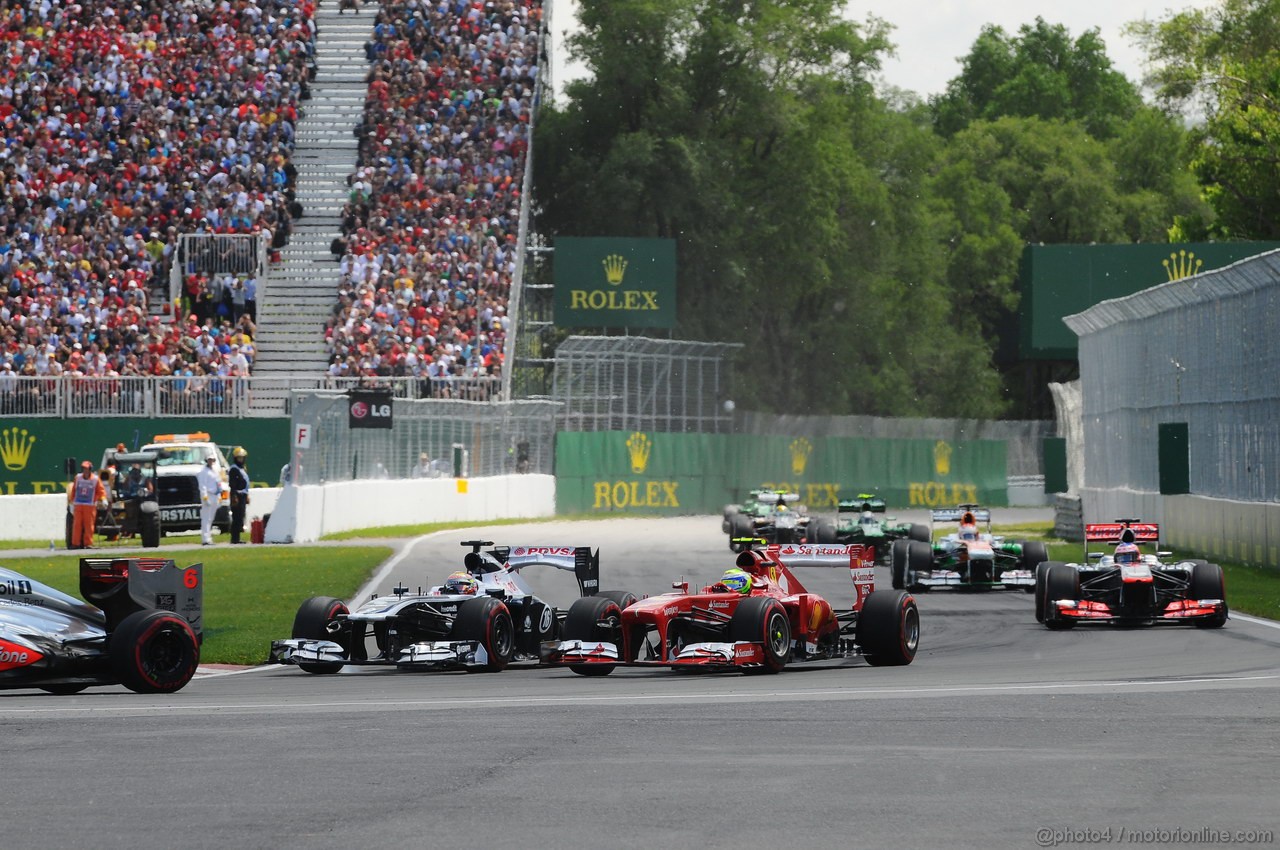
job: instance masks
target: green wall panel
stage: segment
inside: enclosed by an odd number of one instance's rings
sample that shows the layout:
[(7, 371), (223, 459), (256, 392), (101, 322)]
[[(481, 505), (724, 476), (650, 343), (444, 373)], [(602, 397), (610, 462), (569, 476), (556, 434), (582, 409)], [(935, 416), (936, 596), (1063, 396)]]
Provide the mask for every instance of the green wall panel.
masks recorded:
[(290, 419), (286, 418), (260, 419), (153, 419), (131, 418), (79, 419), (23, 418), (0, 418), (0, 494), (23, 494), (60, 492), (65, 484), (64, 459), (71, 456), (99, 463), (104, 450), (122, 442), (131, 450), (150, 442), (156, 434), (206, 431), (219, 446), (243, 446), (248, 453), (247, 464), (254, 486), (276, 486), (280, 470), (289, 458)]

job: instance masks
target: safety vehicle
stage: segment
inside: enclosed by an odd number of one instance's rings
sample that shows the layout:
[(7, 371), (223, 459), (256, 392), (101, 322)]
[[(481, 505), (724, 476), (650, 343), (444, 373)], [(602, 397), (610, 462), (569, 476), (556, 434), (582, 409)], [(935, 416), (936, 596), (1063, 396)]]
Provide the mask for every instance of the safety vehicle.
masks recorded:
[[(1229, 618), (1223, 572), (1219, 565), (1198, 559), (1167, 562), (1173, 553), (1160, 550), (1160, 525), (1135, 519), (1118, 519), (1108, 523), (1085, 524), (1085, 563), (1043, 562), (1035, 573), (1036, 619), (1052, 630), (1070, 629), (1078, 623), (1111, 623), (1120, 625), (1189, 624), (1202, 628), (1221, 628)], [(1112, 553), (1087, 551), (1090, 543), (1104, 543), (1116, 546)], [(1142, 553), (1140, 546), (1154, 546), (1154, 553)]]
[[(788, 663), (863, 656), (872, 666), (908, 665), (915, 657), (919, 639), (919, 613), (913, 597), (904, 591), (874, 591), (874, 571), (869, 548), (861, 545), (757, 544), (740, 551), (733, 563), (749, 583), (736, 590), (719, 581), (692, 592), (685, 578), (673, 583), (674, 593), (623, 601), (601, 596), (579, 599), (569, 608), (561, 639), (545, 644), (542, 658), (550, 665), (562, 665), (583, 676), (605, 676), (621, 665), (664, 667), (681, 670), (740, 671), (750, 674), (780, 672)], [(839, 611), (823, 597), (806, 589), (793, 571), (802, 568), (848, 568), (855, 588), (850, 608)]]
[(991, 511), (974, 504), (963, 504), (955, 509), (935, 509), (931, 511), (930, 539), (934, 536), (934, 527), (937, 523), (958, 522), (957, 531), (943, 536), (931, 543), (909, 540), (897, 540), (890, 547), (890, 567), (893, 587), (922, 591), (938, 588), (962, 588), (981, 590), (1020, 588), (1029, 593), (1034, 590), (1036, 566), (1048, 558), (1046, 545), (1040, 541), (1015, 541), (991, 534)]
[(461, 544), (471, 550), (464, 556), (464, 573), (471, 581), (450, 581), (414, 593), (400, 584), (387, 595), (376, 595), (352, 611), (342, 601), (331, 597), (312, 597), (299, 606), (290, 638), (272, 642), (269, 659), (273, 663), (291, 664), (314, 674), (336, 673), (347, 665), (389, 665), (404, 669), (463, 669), (475, 672), (501, 671), (514, 661), (538, 661), (541, 643), (558, 636), (564, 615), (533, 593), (522, 572), (528, 568), (546, 566), (573, 572), (584, 597), (599, 590), (599, 553), (586, 546), (505, 546), (484, 550), (492, 541), (471, 540)]
[(203, 564), (179, 568), (173, 560), (153, 558), (80, 558), (79, 585), (83, 601), (15, 571), (0, 567), (0, 689), (37, 688), (55, 694), (73, 694), (91, 686), (120, 684), (138, 693), (172, 693), (187, 685), (198, 667), (203, 629)]
[(142, 446), (141, 451), (157, 453), (156, 484), (163, 532), (199, 531), (201, 498), (197, 477), (205, 465), (205, 459), (210, 456), (215, 458), (214, 468), (218, 475), (220, 483), (219, 505), (212, 523), (220, 533), (230, 527), (229, 488), (227, 477), (229, 465), (221, 447), (215, 443), (207, 432), (194, 432), (182, 434), (158, 434), (151, 443)]

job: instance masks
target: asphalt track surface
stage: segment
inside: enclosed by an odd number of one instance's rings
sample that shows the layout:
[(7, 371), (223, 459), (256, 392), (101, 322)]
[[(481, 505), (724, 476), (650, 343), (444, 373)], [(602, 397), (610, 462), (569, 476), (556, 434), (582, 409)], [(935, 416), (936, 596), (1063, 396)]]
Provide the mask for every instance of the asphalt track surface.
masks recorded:
[[(24, 691), (0, 692), (5, 787), (0, 848), (519, 847), (523, 848), (1018, 847), (1106, 843), (1135, 846), (1197, 846), (1196, 831), (1270, 830), (1280, 835), (1275, 772), (1280, 749), (1280, 624), (1234, 616), (1223, 630), (1082, 628), (1053, 634), (1034, 622), (1031, 596), (1021, 593), (934, 593), (920, 596), (922, 650), (909, 668), (870, 668), (859, 660), (789, 668), (778, 676), (682, 675), (665, 670), (621, 669), (606, 678), (584, 679), (566, 670), (512, 669), (497, 675), (421, 674), (367, 668), (324, 677), (281, 666), (199, 678), (173, 697), (147, 697), (110, 687), (64, 698)], [(732, 561), (716, 517), (512, 525), (491, 530), (499, 544), (600, 546), (603, 587), (658, 594), (683, 575), (696, 585), (711, 581)], [(438, 582), (461, 561), (459, 542), (475, 532), (447, 532), (409, 543), (377, 578), (378, 589)], [(839, 606), (853, 590), (846, 571), (809, 570), (800, 577)], [(577, 594), (571, 575), (548, 570), (528, 578), (549, 601), (566, 606)]]

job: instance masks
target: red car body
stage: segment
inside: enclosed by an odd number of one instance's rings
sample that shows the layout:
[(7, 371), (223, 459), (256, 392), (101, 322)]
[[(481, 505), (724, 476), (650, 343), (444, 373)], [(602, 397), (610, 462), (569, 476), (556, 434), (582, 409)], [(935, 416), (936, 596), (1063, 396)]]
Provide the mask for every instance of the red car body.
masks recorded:
[[(714, 583), (692, 593), (686, 580), (674, 583), (675, 592), (638, 600), (630, 594), (608, 594), (576, 600), (567, 617), (562, 640), (544, 644), (543, 661), (551, 665), (565, 665), (583, 675), (606, 675), (620, 664), (629, 665), (776, 672), (792, 661), (864, 656), (874, 665), (907, 664), (914, 658), (919, 634), (918, 612), (913, 597), (902, 591), (874, 591), (873, 547), (858, 545), (776, 544), (739, 553), (734, 564), (751, 575), (752, 585), (747, 593), (734, 592)], [(848, 568), (855, 587), (851, 607), (838, 611), (823, 597), (806, 589), (793, 568)]]

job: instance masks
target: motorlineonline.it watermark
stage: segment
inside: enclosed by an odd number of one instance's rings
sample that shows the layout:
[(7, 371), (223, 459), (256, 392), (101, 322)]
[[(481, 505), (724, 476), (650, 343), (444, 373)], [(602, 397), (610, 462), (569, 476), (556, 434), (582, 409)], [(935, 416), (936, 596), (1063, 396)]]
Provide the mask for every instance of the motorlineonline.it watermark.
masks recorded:
[(1124, 826), (1109, 826), (1100, 828), (1075, 827), (1063, 828), (1039, 827), (1035, 834), (1036, 844), (1041, 847), (1118, 844), (1171, 846), (1176, 845), (1261, 845), (1274, 843), (1274, 829), (1223, 829), (1210, 827), (1188, 828), (1173, 827), (1139, 828)]

